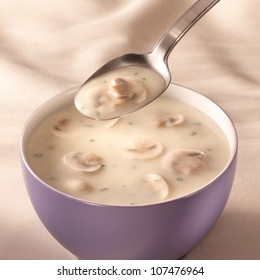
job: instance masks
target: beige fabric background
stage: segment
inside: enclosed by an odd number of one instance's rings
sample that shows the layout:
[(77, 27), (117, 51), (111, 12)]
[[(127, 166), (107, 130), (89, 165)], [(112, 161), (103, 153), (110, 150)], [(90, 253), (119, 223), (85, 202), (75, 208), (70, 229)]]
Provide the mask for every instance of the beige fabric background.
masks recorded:
[[(24, 185), (19, 162), (19, 143), (23, 126), (28, 117), (42, 102), (62, 91), (80, 84), (103, 63), (115, 56), (128, 52), (143, 52), (148, 51), (184, 10), (195, 1), (189, 0), (178, 1), (174, 0), (58, 0), (52, 1), (30, 0), (0, 0), (0, 127), (1, 131), (0, 140), (0, 259), (76, 259), (56, 242), (43, 226), (36, 215), (31, 205)], [(260, 185), (259, 181), (260, 131), (260, 0), (222, 0), (185, 36), (170, 56), (170, 65), (173, 76), (173, 82), (189, 87), (206, 95), (223, 107), (230, 115), (237, 128), (239, 140), (239, 152), (237, 173), (232, 193), (223, 214), (213, 229), (200, 244), (187, 255), (184, 259), (260, 259)]]

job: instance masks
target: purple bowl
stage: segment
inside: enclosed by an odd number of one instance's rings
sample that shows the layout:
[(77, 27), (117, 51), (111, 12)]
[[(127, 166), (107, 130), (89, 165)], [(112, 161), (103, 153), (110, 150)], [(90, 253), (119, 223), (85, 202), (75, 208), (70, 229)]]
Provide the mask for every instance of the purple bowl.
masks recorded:
[(237, 154), (237, 135), (233, 124), (225, 112), (212, 101), (200, 94), (189, 89), (175, 85), (171, 85), (165, 94), (196, 107), (209, 116), (220, 126), (228, 139), (231, 152), (228, 164), (220, 174), (201, 189), (189, 195), (166, 202), (151, 205), (133, 206), (115, 206), (90, 203), (57, 191), (37, 177), (28, 164), (26, 157), (26, 151), (28, 140), (34, 130), (42, 120), (65, 105), (71, 103), (77, 90), (76, 88), (55, 96), (46, 102), (35, 111), (25, 125), (21, 145), (21, 162), (25, 182), (30, 199), (41, 221), (53, 236), (68, 250), (80, 259), (179, 259), (191, 250), (210, 230), (221, 214), (225, 206), (231, 190), (235, 174)]

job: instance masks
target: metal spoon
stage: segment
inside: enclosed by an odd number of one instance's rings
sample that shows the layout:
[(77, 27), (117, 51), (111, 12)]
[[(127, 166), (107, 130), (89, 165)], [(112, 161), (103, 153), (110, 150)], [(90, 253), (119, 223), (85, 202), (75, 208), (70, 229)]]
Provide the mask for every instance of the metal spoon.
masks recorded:
[[(81, 113), (88, 117), (93, 119), (106, 120), (116, 118), (135, 111), (147, 105), (163, 93), (169, 85), (171, 81), (171, 74), (168, 65), (168, 57), (172, 50), (189, 29), (220, 0), (199, 0), (179, 18), (169, 31), (164, 34), (164, 35), (150, 52), (145, 54), (126, 54), (112, 60), (103, 66), (92, 75), (80, 88), (75, 97), (75, 106)], [(113, 110), (108, 111), (85, 110), (87, 106), (89, 110), (93, 104), (93, 107), (97, 107), (96, 101), (91, 105), (89, 104), (84, 104), (85, 97), (88, 97), (89, 89), (93, 90), (96, 80), (104, 76), (108, 73), (122, 69), (126, 69), (127, 67), (131, 68), (136, 67), (140, 67), (143, 69), (151, 69), (159, 78), (163, 79), (162, 86), (155, 92), (143, 100), (132, 104), (129, 101), (130, 106), (117, 106), (113, 107)], [(102, 106), (104, 106), (107, 99), (102, 96)], [(97, 89), (98, 92), (101, 89)]]

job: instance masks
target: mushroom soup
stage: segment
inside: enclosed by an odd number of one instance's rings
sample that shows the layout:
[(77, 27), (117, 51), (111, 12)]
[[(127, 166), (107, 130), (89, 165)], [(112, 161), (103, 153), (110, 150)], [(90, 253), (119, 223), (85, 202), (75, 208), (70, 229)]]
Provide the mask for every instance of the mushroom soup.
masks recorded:
[(189, 194), (199, 189), (212, 180), (225, 168), (230, 155), (229, 146), (223, 132), (213, 120), (200, 111), (193, 107), (165, 96), (161, 96), (146, 107), (122, 118), (108, 121), (97, 121), (86, 118), (77, 111), (75, 106), (71, 105), (51, 115), (40, 124), (30, 139), (27, 149), (27, 157), (30, 165), (35, 174), (48, 184), (60, 191), (87, 201), (105, 204), (128, 205), (149, 204), (178, 198)]
[(157, 97), (158, 93), (162, 93), (165, 88), (165, 81), (161, 75), (150, 69), (142, 67), (134, 67), (124, 67), (106, 73), (97, 78), (92, 79), (82, 86), (75, 98), (75, 106), (82, 114), (93, 119), (103, 119), (105, 120), (113, 118), (115, 116), (121, 116), (140, 108)]

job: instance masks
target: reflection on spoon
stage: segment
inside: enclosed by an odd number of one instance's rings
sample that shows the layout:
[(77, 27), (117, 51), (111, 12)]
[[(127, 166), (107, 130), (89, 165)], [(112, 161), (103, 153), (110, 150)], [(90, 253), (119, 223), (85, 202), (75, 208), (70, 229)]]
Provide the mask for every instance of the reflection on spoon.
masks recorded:
[(171, 75), (167, 64), (168, 57), (173, 48), (193, 25), (220, 0), (199, 0), (185, 13), (161, 39), (157, 44), (152, 51), (146, 54), (127, 54), (112, 60), (106, 64), (93, 74), (81, 87), (75, 97), (75, 105), (79, 112), (92, 119), (106, 120), (120, 117), (137, 110), (150, 103), (164, 92), (171, 82)]

